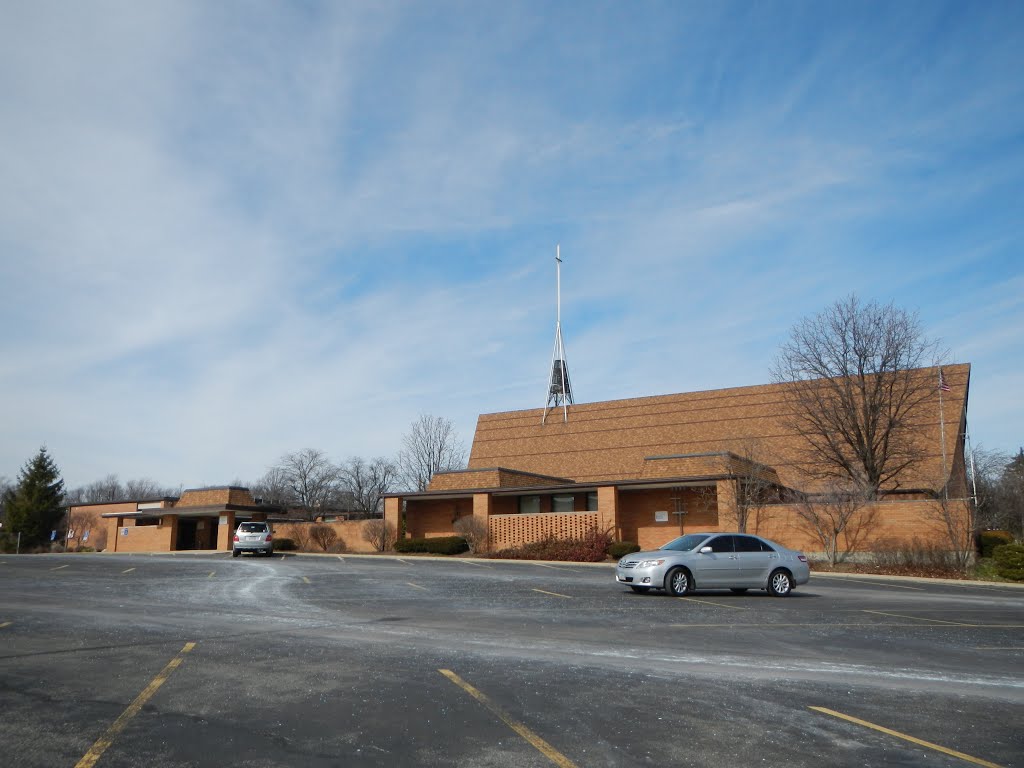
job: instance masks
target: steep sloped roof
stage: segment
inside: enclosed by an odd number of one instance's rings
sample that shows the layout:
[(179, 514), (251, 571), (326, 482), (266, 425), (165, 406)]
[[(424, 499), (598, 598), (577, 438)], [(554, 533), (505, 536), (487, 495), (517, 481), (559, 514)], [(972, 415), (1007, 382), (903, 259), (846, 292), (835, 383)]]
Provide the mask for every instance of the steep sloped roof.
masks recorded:
[[(647, 457), (726, 451), (748, 456), (775, 468), (783, 485), (806, 488), (806, 478), (800, 467), (803, 439), (785, 424), (792, 407), (786, 391), (790, 384), (772, 384), (572, 405), (566, 424), (559, 413), (549, 414), (546, 424), (541, 425), (542, 408), (481, 415), (478, 419), (468, 469), (500, 467), (588, 482), (642, 478)], [(901, 488), (939, 488), (942, 483), (944, 458), (940, 438), (938, 368), (924, 368), (914, 372), (935, 382), (935, 398), (928, 398), (914, 418), (919, 425), (917, 437), (925, 451), (924, 461), (897, 479)], [(944, 366), (943, 373), (950, 390), (942, 394), (944, 416), (946, 476), (962, 471), (962, 447), (960, 439), (967, 400), (970, 364)]]

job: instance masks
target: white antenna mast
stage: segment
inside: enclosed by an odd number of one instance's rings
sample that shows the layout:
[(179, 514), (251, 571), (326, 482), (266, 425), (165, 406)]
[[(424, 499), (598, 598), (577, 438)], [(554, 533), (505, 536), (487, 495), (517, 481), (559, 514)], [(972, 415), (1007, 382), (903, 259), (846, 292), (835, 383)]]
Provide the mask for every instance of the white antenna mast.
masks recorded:
[(573, 404), (573, 400), (560, 324), (560, 269), (562, 261), (560, 257), (560, 245), (556, 245), (556, 327), (555, 338), (546, 404), (542, 418), (542, 424), (546, 423), (546, 417), (551, 409), (561, 406), (563, 411), (563, 421), (568, 422), (568, 406)]

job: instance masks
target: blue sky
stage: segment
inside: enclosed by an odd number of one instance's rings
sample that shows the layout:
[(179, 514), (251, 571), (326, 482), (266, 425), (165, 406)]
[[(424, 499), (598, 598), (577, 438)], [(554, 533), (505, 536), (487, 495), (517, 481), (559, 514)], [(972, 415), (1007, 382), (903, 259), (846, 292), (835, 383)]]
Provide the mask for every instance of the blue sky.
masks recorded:
[(554, 329), (554, 249), (563, 248), (563, 333), (577, 402), (765, 383), (773, 354), (793, 323), (851, 292), (919, 311), (923, 327), (973, 368), (969, 412), (974, 442), (1014, 453), (1024, 439), (1024, 76), (1024, 6), (1020, 3), (536, 3), (15, 2), (0, 8), (0, 472), (10, 478), (45, 443), (72, 486), (110, 474), (192, 486), (256, 479), (281, 453), (314, 446), (334, 457), (393, 455), (407, 426), (422, 412), (449, 417), (469, 443), (478, 413), (542, 406)]

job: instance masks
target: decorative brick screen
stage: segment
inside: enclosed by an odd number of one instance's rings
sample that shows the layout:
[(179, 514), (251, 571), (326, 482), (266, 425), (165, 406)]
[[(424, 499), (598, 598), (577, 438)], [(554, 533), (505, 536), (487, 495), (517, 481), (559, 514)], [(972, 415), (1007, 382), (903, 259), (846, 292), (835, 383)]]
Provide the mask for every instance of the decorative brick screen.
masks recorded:
[(517, 546), (542, 540), (548, 537), (564, 539), (580, 538), (598, 526), (598, 514), (594, 512), (576, 512), (572, 513), (509, 514), (490, 515), (489, 520), (490, 542), (492, 549), (498, 550)]

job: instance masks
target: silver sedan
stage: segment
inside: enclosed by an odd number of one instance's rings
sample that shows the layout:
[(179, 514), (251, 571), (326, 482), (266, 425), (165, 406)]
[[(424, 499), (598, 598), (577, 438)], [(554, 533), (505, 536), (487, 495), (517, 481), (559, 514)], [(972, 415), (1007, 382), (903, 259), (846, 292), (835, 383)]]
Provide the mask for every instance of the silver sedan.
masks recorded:
[(809, 582), (809, 568), (806, 555), (757, 536), (735, 533), (690, 533), (672, 540), (658, 550), (630, 554), (620, 559), (616, 569), (616, 581), (642, 593), (654, 589), (663, 589), (670, 595), (681, 596), (694, 589), (729, 589), (739, 594), (753, 588), (765, 590), (771, 595), (785, 598), (796, 586)]

